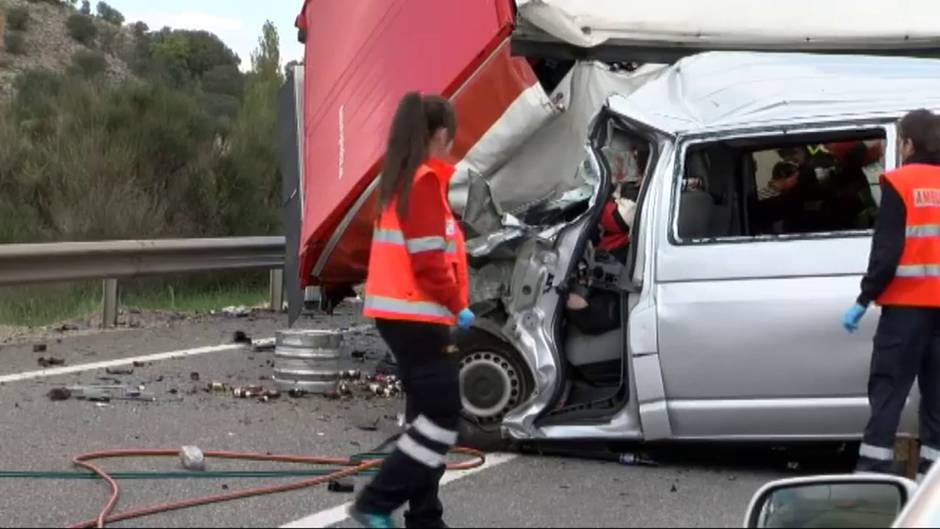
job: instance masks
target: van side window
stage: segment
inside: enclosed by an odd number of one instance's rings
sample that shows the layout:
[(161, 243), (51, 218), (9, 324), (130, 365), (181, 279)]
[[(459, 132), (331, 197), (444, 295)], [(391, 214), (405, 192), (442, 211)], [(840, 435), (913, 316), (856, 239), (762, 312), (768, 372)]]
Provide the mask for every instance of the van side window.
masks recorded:
[(707, 242), (715, 239), (831, 236), (872, 229), (877, 216), (880, 193), (879, 181), (885, 167), (885, 131), (880, 129), (820, 134), (738, 139), (692, 145), (687, 149), (676, 215), (676, 233), (680, 242)]

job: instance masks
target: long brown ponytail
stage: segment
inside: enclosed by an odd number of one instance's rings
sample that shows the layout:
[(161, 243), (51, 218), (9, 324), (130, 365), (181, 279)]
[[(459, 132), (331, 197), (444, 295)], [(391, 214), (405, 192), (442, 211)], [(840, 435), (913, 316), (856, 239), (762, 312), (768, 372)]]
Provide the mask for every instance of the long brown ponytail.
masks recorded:
[(453, 109), (449, 101), (439, 96), (423, 96), (415, 91), (405, 95), (399, 104), (390, 129), (379, 188), (379, 204), (382, 211), (397, 197), (397, 211), (400, 219), (407, 215), (409, 197), (415, 173), (420, 165), (427, 159), (429, 142), (433, 134), (442, 128), (448, 130), (449, 138), (453, 140), (456, 130), (456, 121)]

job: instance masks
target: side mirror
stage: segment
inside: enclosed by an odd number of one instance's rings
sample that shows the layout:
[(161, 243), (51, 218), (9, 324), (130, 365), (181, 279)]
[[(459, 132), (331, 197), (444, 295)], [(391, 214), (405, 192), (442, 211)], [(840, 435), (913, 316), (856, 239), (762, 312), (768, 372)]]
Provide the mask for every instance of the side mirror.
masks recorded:
[(759, 491), (752, 501), (745, 522), (745, 528), (782, 528), (825, 527), (829, 528), (870, 527), (891, 527), (913, 493), (916, 484), (905, 479), (878, 475), (855, 475), (806, 478), (779, 481), (769, 484)]

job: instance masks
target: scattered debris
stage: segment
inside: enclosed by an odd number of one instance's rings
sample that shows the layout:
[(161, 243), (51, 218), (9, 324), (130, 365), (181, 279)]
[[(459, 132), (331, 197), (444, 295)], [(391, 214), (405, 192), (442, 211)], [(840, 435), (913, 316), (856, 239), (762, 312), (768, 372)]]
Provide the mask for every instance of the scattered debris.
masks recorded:
[(202, 450), (195, 446), (183, 446), (180, 452), (181, 463), (184, 469), (194, 471), (202, 472), (206, 470), (206, 459)]
[(197, 372), (192, 372), (190, 375), (190, 380), (194, 382), (199, 382), (200, 380), (200, 374)]
[(258, 400), (261, 402), (268, 402), (279, 399), (281, 395), (279, 391), (275, 390), (268, 390), (264, 394), (260, 396)]
[(251, 343), (253, 351), (258, 352), (270, 351), (274, 351), (276, 347), (276, 339), (259, 339), (257, 340), (252, 340)]
[(67, 323), (60, 326), (56, 329), (58, 332), (65, 332), (78, 331), (79, 327), (76, 325), (68, 323)]
[(57, 366), (64, 366), (66, 362), (62, 359), (53, 357), (45, 358), (47, 357), (40, 357), (37, 362), (39, 366), (43, 368), (47, 368)]
[(400, 396), (403, 391), (402, 382), (394, 375), (379, 374), (373, 375), (364, 375), (360, 370), (348, 370), (340, 373), (340, 379), (337, 384), (335, 393), (341, 397), (350, 397), (358, 393), (363, 393), (367, 396), (376, 397), (391, 398)]
[(50, 400), (56, 402), (65, 401), (71, 399), (72, 395), (71, 391), (65, 388), (53, 388), (47, 395)]
[(142, 368), (147, 366), (148, 365), (143, 362), (139, 361), (134, 361), (133, 363), (133, 367), (138, 368)]
[(93, 402), (100, 402), (105, 403), (114, 400), (149, 402), (156, 402), (156, 397), (149, 393), (145, 393), (145, 388), (142, 386), (135, 388), (119, 385), (94, 385), (92, 386), (71, 386), (67, 388), (73, 398)]
[(350, 494), (355, 492), (355, 485), (351, 480), (347, 479), (340, 479), (342, 480), (330, 481), (328, 485), (328, 492)]
[(222, 312), (225, 316), (242, 318), (247, 317), (251, 314), (251, 310), (245, 306), (230, 306), (222, 309)]
[(33, 352), (35, 353), (39, 353), (46, 352), (47, 350), (47, 345), (45, 344), (34, 344), (33, 347)]
[(251, 344), (252, 342), (251, 338), (247, 336), (245, 332), (238, 330), (240, 331), (235, 331), (233, 338), (233, 343), (247, 344)]
[(134, 374), (134, 370), (130, 368), (106, 368), (106, 374), (114, 376), (128, 376)]
[(677, 493), (678, 491), (678, 489), (677, 484), (673, 484), (670, 491), (672, 493)]
[(223, 484), (222, 486), (222, 490), (229, 490), (229, 486), (227, 484)]
[(235, 398), (243, 399), (256, 398), (261, 402), (267, 402), (279, 399), (281, 395), (280, 391), (276, 389), (267, 389), (261, 386), (253, 385), (252, 386), (238, 387), (232, 389), (232, 393)]
[(179, 392), (179, 390), (174, 388), (167, 391), (171, 395), (177, 395)]
[(207, 391), (217, 393), (227, 392), (229, 388), (226, 384), (219, 382), (213, 382), (208, 385)]
[(656, 467), (660, 465), (656, 461), (644, 454), (628, 453), (624, 453), (619, 455), (619, 463), (625, 466), (639, 466)]
[(244, 387), (239, 387), (233, 388), (232, 393), (235, 398), (244, 399), (258, 397), (264, 394), (264, 388), (257, 386), (248, 386)]
[(371, 432), (378, 431), (378, 427), (380, 420), (380, 416), (353, 416), (351, 421), (355, 427), (359, 429), (359, 430)]

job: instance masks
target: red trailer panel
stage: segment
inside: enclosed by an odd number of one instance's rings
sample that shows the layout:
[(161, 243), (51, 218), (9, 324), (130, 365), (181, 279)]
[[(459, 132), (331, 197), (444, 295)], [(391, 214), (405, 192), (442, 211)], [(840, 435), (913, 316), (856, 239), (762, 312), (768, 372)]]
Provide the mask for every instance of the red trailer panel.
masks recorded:
[[(352, 3), (335, 0), (308, 0), (297, 22), (306, 35), (304, 106), (304, 209), (300, 255), (301, 283), (349, 284), (363, 280), (371, 235), (371, 204), (364, 192), (374, 180), (383, 154), (387, 130), (399, 99), (409, 90), (453, 96), (458, 93), (473, 103), (457, 104), (462, 125), (457, 154), (465, 153), (523, 90), (537, 81), (523, 59), (510, 59), (507, 42), (513, 21), (511, 0), (358, 0)], [(503, 73), (489, 73), (500, 80), (484, 82), (481, 73), (499, 67)], [(473, 87), (485, 85), (486, 95)], [(349, 211), (359, 202), (357, 211)]]

